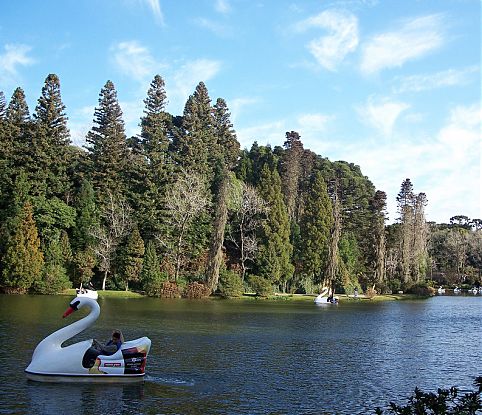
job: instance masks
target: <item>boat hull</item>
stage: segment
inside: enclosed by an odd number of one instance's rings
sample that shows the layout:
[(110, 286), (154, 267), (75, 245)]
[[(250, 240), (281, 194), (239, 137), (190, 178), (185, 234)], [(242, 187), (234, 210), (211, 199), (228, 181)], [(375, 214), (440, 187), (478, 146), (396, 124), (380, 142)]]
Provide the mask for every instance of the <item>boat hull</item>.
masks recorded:
[(139, 374), (119, 375), (99, 374), (53, 374), (29, 372), (30, 371), (25, 370), (27, 379), (39, 382), (62, 383), (125, 383), (142, 382), (144, 379), (145, 373)]

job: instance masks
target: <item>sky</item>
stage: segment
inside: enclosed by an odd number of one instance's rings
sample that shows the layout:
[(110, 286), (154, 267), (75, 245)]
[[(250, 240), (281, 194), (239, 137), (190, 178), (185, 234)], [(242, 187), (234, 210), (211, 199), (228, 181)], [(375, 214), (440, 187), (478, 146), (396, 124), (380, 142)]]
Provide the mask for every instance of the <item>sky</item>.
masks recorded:
[(378, 190), (386, 191), (390, 224), (397, 219), (396, 197), (404, 180), (410, 177), (416, 193), (427, 193), (426, 219), (445, 224), (455, 214), (482, 219), (481, 171), (482, 162), (481, 121), (481, 0), (101, 0), (0, 1), (0, 88), (8, 101), (17, 86), (24, 88), (31, 113), (35, 110), (46, 76), (51, 73), (58, 74), (73, 144), (82, 146), (91, 125), (101, 89), (109, 79), (115, 84), (128, 136), (138, 134), (147, 88), (157, 73), (165, 80), (168, 100), (167, 111), (174, 115), (182, 115), (185, 102), (200, 81), (205, 82), (213, 103), (219, 97), (226, 100), (241, 147), (249, 149), (255, 140), (261, 145), (283, 145), (286, 131), (298, 131), (305, 148), (333, 161), (342, 160), (358, 165)]

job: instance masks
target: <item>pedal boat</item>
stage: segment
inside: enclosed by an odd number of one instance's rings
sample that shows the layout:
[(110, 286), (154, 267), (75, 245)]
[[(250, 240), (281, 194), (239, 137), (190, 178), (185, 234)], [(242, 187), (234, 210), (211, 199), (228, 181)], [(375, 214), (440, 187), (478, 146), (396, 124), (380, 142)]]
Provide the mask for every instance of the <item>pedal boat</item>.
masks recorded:
[(102, 355), (92, 356), (93, 339), (82, 341), (62, 348), (64, 342), (88, 328), (96, 321), (100, 314), (100, 306), (94, 299), (86, 297), (76, 297), (70, 304), (63, 317), (67, 316), (85, 306), (90, 309), (89, 315), (49, 335), (38, 344), (34, 351), (31, 362), (25, 370), (28, 379), (37, 381), (52, 382), (127, 382), (143, 381), (147, 358), (151, 345), (151, 341), (147, 336), (134, 340), (124, 342), (117, 352), (109, 356)]

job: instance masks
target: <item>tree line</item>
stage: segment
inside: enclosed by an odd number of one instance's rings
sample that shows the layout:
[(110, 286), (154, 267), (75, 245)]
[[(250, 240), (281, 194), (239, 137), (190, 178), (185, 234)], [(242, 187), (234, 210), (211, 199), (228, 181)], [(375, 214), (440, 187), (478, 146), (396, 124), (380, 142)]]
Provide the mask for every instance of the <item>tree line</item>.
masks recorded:
[[(376, 189), (356, 164), (343, 161), (333, 162), (304, 148), (299, 134), (294, 131), (287, 132), (283, 146), (261, 146), (255, 141), (250, 149), (240, 149), (225, 99), (211, 100), (206, 85), (201, 81), (186, 101), (182, 116), (166, 112), (167, 99), (163, 77), (157, 74), (149, 85), (138, 136), (127, 137), (115, 86), (110, 80), (101, 89), (84, 149), (72, 145), (58, 77), (51, 73), (46, 79), (34, 113), (30, 115), (23, 88), (17, 87), (8, 103), (0, 91), (0, 288), (5, 292), (55, 293), (73, 285), (90, 282), (102, 289), (137, 289), (149, 295), (201, 297), (216, 293), (226, 296), (237, 296), (248, 290), (263, 295), (275, 292), (316, 292), (322, 285), (351, 293), (355, 288), (383, 292), (410, 287), (422, 283), (435, 272), (454, 270), (460, 275), (480, 275), (480, 220), (475, 227), (464, 222), (444, 226), (426, 223), (425, 216), (426, 199), (425, 193), (415, 194), (409, 178), (403, 182), (397, 199), (400, 217), (397, 224), (386, 226), (386, 193)], [(453, 242), (463, 234), (464, 242)], [(468, 249), (474, 239), (475, 251)]]

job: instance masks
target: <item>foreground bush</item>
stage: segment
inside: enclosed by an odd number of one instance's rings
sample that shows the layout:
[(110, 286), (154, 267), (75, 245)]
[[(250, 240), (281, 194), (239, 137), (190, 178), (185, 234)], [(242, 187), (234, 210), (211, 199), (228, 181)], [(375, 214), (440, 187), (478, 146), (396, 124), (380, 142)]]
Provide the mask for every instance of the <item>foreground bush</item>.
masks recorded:
[(219, 289), (221, 296), (227, 298), (240, 297), (244, 294), (244, 289), (243, 282), (241, 278), (236, 272), (227, 270), (223, 270), (220, 274), (219, 283)]
[(265, 278), (258, 276), (253, 275), (249, 277), (249, 283), (252, 289), (256, 294), (257, 296), (266, 297), (272, 294), (273, 292), (273, 288), (270, 282), (265, 279)]
[[(452, 387), (449, 389), (438, 389), (437, 393), (426, 393), (416, 388), (413, 396), (409, 397), (408, 404), (404, 406), (391, 402), (387, 413), (401, 415), (473, 415), (480, 414), (482, 409), (482, 404), (480, 396), (482, 389), (482, 376), (475, 378), (474, 383), (478, 390), (460, 395), (458, 388)], [(375, 413), (379, 415), (385, 414), (382, 409), (376, 408)]]

